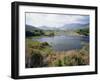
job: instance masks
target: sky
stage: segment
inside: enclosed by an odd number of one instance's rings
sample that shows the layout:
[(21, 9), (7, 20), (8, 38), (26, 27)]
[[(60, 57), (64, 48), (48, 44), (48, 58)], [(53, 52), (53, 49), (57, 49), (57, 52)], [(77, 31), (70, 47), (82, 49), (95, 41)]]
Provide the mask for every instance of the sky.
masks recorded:
[(68, 24), (89, 24), (89, 16), (87, 15), (82, 15), (68, 14), (53, 14), (39, 13), (27, 13), (25, 14), (26, 18), (26, 23), (27, 25), (31, 25), (37, 27), (43, 26), (50, 27), (54, 27), (58, 28)]

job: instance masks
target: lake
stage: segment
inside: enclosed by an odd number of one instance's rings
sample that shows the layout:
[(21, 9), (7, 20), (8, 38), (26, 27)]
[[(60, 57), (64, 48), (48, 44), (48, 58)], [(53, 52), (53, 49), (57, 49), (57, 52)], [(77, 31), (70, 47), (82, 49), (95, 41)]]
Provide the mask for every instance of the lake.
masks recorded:
[(45, 37), (34, 38), (32, 39), (33, 41), (36, 40), (42, 42), (48, 42), (52, 47), (54, 51), (66, 51), (76, 49), (81, 49), (83, 47), (83, 43), (88, 43), (89, 41), (89, 36), (66, 36), (62, 35), (64, 36), (59, 36)]

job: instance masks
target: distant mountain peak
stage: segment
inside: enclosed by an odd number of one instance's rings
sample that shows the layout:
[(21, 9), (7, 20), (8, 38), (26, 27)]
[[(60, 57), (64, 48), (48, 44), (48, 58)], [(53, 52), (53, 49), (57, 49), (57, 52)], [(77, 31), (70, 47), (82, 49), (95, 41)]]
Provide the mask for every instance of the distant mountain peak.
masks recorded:
[(73, 30), (78, 29), (82, 29), (90, 26), (88, 25), (90, 24), (83, 24), (77, 23), (73, 23), (71, 24), (66, 24), (61, 28), (64, 29), (68, 29), (69, 31), (69, 29)]

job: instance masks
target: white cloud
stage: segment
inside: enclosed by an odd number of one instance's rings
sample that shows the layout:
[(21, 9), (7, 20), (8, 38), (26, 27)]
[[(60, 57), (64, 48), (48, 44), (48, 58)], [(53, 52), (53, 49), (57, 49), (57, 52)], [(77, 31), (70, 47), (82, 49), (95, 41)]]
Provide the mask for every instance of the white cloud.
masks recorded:
[(88, 17), (89, 18), (88, 16), (76, 15), (71, 15), (65, 14), (67, 15), (55, 14), (51, 14), (37, 13), (26, 13), (26, 24), (36, 26), (37, 27), (41, 26), (54, 27), (60, 27), (66, 24), (77, 23), (81, 23), (83, 21), (84, 23), (86, 19), (87, 24), (89, 21)]

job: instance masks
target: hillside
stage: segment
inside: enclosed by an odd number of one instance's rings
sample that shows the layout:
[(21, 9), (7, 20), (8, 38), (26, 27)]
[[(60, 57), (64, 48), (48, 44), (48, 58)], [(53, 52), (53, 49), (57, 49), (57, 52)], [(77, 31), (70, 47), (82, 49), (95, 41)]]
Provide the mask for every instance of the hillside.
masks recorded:
[(35, 30), (42, 30), (34, 26), (28, 25), (26, 23), (25, 27), (26, 31), (31, 31), (31, 32)]
[(25, 35), (26, 33), (26, 37), (35, 36), (39, 36), (44, 34), (44, 32), (40, 29), (30, 25), (25, 25), (25, 30), (26, 28), (25, 33), (26, 31)]

